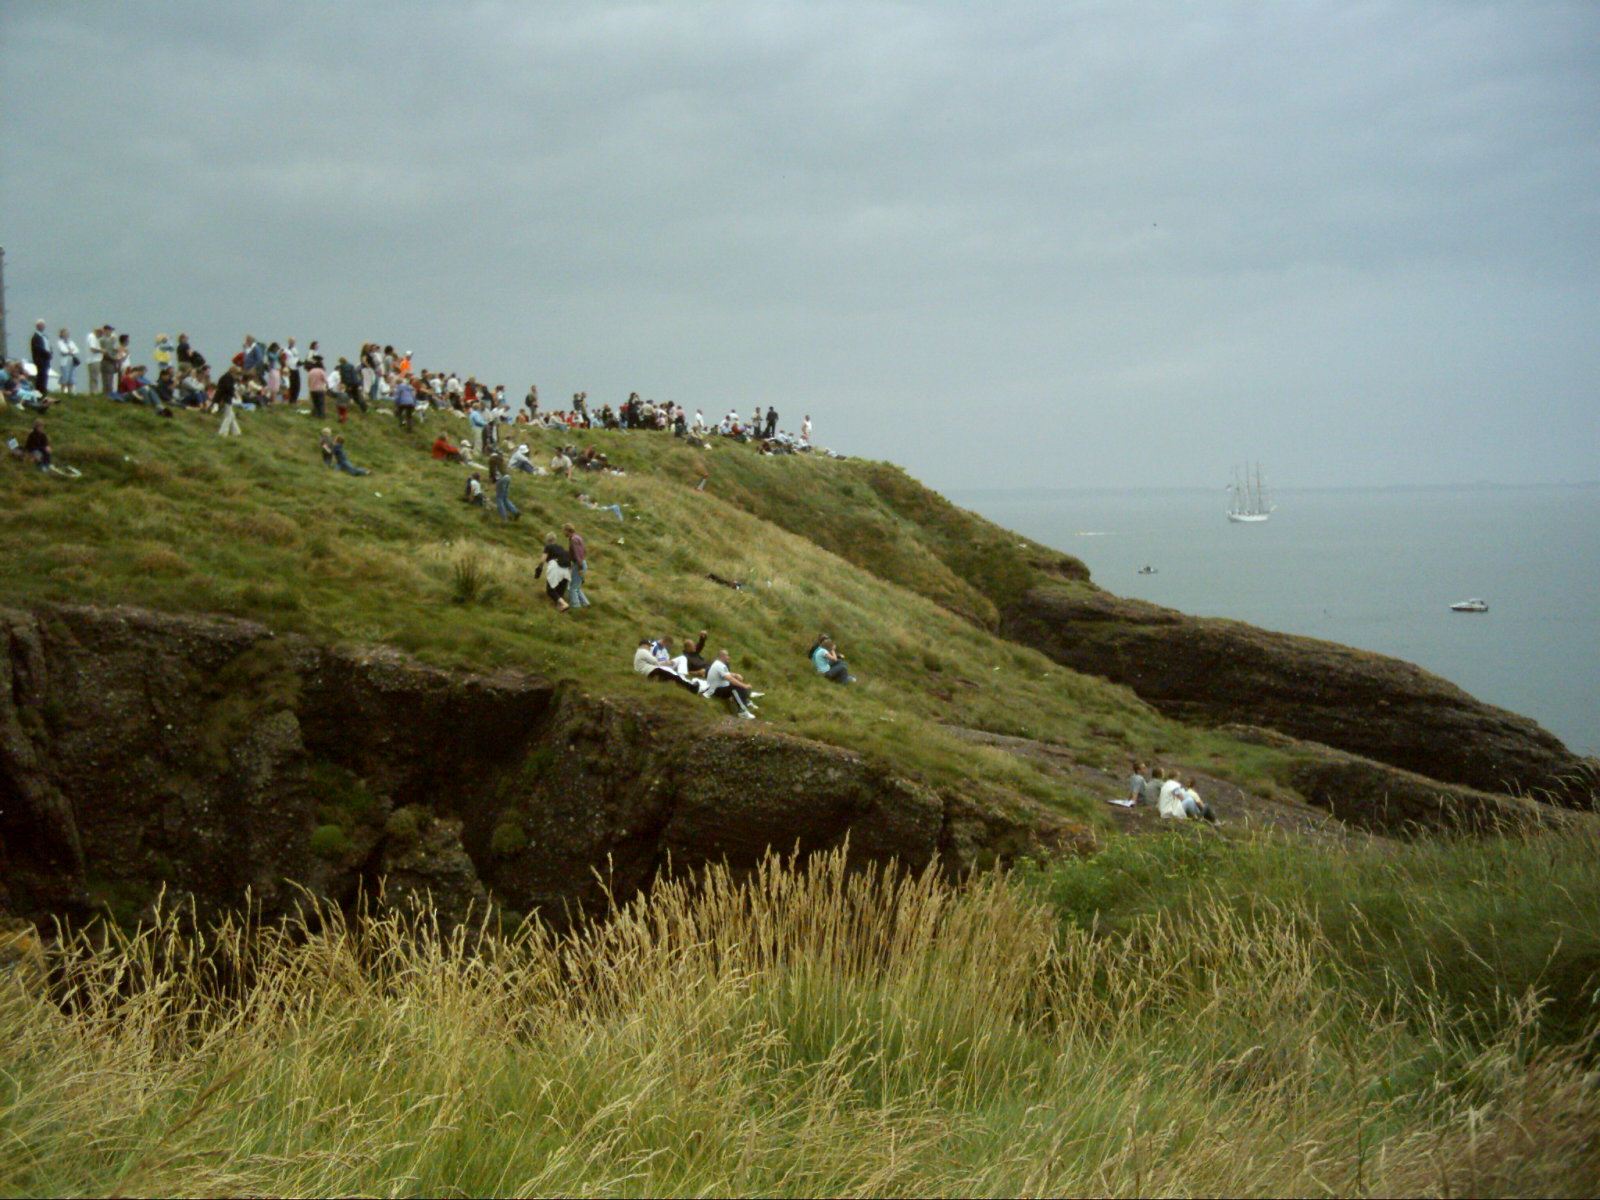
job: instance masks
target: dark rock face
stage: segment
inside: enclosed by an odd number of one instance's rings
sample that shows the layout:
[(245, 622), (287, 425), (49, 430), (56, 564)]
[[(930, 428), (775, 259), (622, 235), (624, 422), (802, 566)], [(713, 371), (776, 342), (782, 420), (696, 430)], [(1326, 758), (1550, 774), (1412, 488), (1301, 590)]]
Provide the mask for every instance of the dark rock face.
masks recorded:
[(347, 904), (362, 890), (400, 904), (428, 897), (447, 921), (487, 902), (556, 919), (630, 897), (666, 865), (687, 869), (713, 860), (751, 866), (770, 848), (808, 853), (848, 841), (859, 857), (960, 871), (1037, 846), (1089, 848), (1089, 834), (1040, 810), (972, 811), (969, 800), (934, 793), (836, 748), (747, 727), (668, 733), (644, 711), (521, 673), (470, 674), (427, 667), (389, 649), (340, 650), (243, 621), (64, 606), (31, 612), (0, 609), (0, 634), (8, 645), (0, 696), (0, 911), (31, 917), (137, 916), (161, 890), (201, 912), (252, 904), (268, 915), (287, 910), (306, 892)]
[(1212, 725), (1236, 723), (1265, 727), (1398, 767), (1421, 776), (1487, 792), (1530, 795), (1577, 807), (1588, 807), (1598, 782), (1593, 763), (1574, 757), (1554, 736), (1524, 717), (1479, 702), (1460, 689), (1406, 662), (1330, 643), (1260, 630), (1238, 622), (1189, 616), (1145, 602), (1118, 598), (1092, 588), (1049, 586), (1027, 591), (1004, 617), (1004, 634), (1037, 648), (1065, 666), (1126, 685), (1158, 710), (1184, 722)]
[(1352, 828), (1383, 835), (1405, 837), (1442, 832), (1472, 834), (1495, 833), (1517, 834), (1596, 818), (1512, 795), (1489, 793), (1428, 778), (1395, 767), (1265, 729), (1233, 725), (1221, 730), (1238, 741), (1263, 745), (1289, 752), (1289, 770), (1283, 780), (1306, 800)]

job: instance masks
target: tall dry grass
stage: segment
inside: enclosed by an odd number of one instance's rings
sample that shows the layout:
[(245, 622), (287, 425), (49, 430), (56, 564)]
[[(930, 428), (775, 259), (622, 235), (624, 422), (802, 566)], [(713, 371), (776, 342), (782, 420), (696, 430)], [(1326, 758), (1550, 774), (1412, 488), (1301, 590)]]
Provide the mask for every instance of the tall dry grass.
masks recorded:
[(328, 910), (286, 929), (229, 924), (194, 935), (174, 917), (134, 935), (72, 940), (52, 954), (53, 994), (17, 978), (0, 995), (0, 1191), (16, 1193), (840, 1194), (1593, 1193), (1600, 1180), (1596, 1083), (1572, 1051), (1534, 1050), (1515, 1030), (1486, 1049), (1465, 1051), (1441, 1019), (1431, 1038), (1378, 1014), (1321, 970), (1325, 949), (1293, 914), (1241, 916), (1221, 904), (1145, 920), (1117, 937), (1060, 927), (1056, 914), (999, 876), (957, 889), (929, 875), (847, 870), (840, 854), (803, 865), (771, 859), (745, 880), (714, 870), (698, 881), (667, 882), (599, 924), (559, 937), (540, 927), (440, 931), (425, 915), (344, 921)]

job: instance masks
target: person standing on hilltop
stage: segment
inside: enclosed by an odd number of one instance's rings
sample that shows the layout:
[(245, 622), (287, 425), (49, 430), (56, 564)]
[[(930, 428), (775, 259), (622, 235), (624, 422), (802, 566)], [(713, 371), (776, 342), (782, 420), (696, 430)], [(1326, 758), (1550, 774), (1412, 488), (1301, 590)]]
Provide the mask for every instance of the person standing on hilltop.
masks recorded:
[(53, 352), (45, 320), (41, 318), (36, 321), (35, 329), (31, 341), (31, 354), (35, 370), (35, 386), (42, 400), (48, 395), (49, 385), (49, 374), (53, 357)]
[(812, 423), (811, 418), (808, 414), (804, 416), (801, 428), (801, 441), (808, 449), (811, 441)]
[(80, 361), (79, 347), (72, 338), (68, 329), (62, 328), (59, 332), (56, 354), (59, 365), (57, 369), (60, 376), (60, 385), (62, 390), (69, 393), (73, 392), (75, 371)]
[(324, 419), (326, 415), (325, 407), (328, 384), (328, 375), (320, 357), (312, 357), (307, 375), (307, 384), (312, 413), (315, 418)]
[(230, 434), (242, 436), (242, 431), (237, 420), (234, 407), (237, 390), (237, 381), (236, 368), (231, 364), (218, 380), (212, 398), (222, 416), (222, 420), (218, 431), (219, 435), (225, 437)]
[(288, 388), (288, 403), (292, 406), (297, 405), (301, 392), (301, 357), (296, 345), (296, 338), (288, 337), (282, 351), (282, 360)]

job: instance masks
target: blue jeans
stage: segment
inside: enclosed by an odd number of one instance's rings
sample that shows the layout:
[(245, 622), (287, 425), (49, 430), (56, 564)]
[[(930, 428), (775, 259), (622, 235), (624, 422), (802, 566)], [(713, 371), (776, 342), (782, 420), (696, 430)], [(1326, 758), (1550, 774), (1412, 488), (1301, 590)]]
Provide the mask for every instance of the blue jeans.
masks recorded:
[(496, 483), (495, 501), (497, 510), (501, 517), (510, 520), (514, 515), (519, 515), (520, 511), (510, 499), (510, 479), (509, 474), (501, 474)]
[(582, 586), (586, 568), (582, 565), (574, 564), (571, 568), (571, 577), (569, 583), (567, 596), (569, 603), (572, 607), (586, 606), (591, 603), (583, 592)]

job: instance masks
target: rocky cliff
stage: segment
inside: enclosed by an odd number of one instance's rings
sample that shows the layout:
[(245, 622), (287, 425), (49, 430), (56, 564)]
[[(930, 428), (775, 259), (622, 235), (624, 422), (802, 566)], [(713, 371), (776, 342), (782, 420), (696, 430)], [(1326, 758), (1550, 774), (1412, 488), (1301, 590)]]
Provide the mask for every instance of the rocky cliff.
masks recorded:
[(161, 890), (202, 910), (251, 903), (270, 914), (292, 905), (301, 888), (343, 903), (381, 886), (390, 900), (426, 892), (449, 918), (478, 903), (558, 918), (630, 896), (668, 863), (686, 869), (714, 859), (750, 865), (769, 848), (807, 852), (849, 841), (854, 854), (958, 872), (1038, 846), (1084, 849), (1094, 844), (1087, 832), (1009, 796), (941, 793), (840, 749), (736, 724), (674, 726), (657, 713), (520, 672), (464, 673), (430, 668), (389, 649), (336, 647), (233, 619), (168, 616), (135, 609), (58, 606), (0, 610), (6, 652), (0, 698), (0, 910), (27, 917), (139, 914)]
[(1265, 631), (1234, 621), (1193, 617), (1145, 602), (1116, 597), (1089, 586), (1044, 584), (1021, 593), (1003, 612), (1002, 633), (1041, 650), (1065, 666), (1124, 684), (1163, 713), (1191, 724), (1262, 726), (1434, 779), (1490, 793), (1512, 793), (1587, 809), (1600, 785), (1592, 760), (1579, 759), (1533, 721), (1474, 699), (1461, 689), (1409, 663), (1331, 643)]

